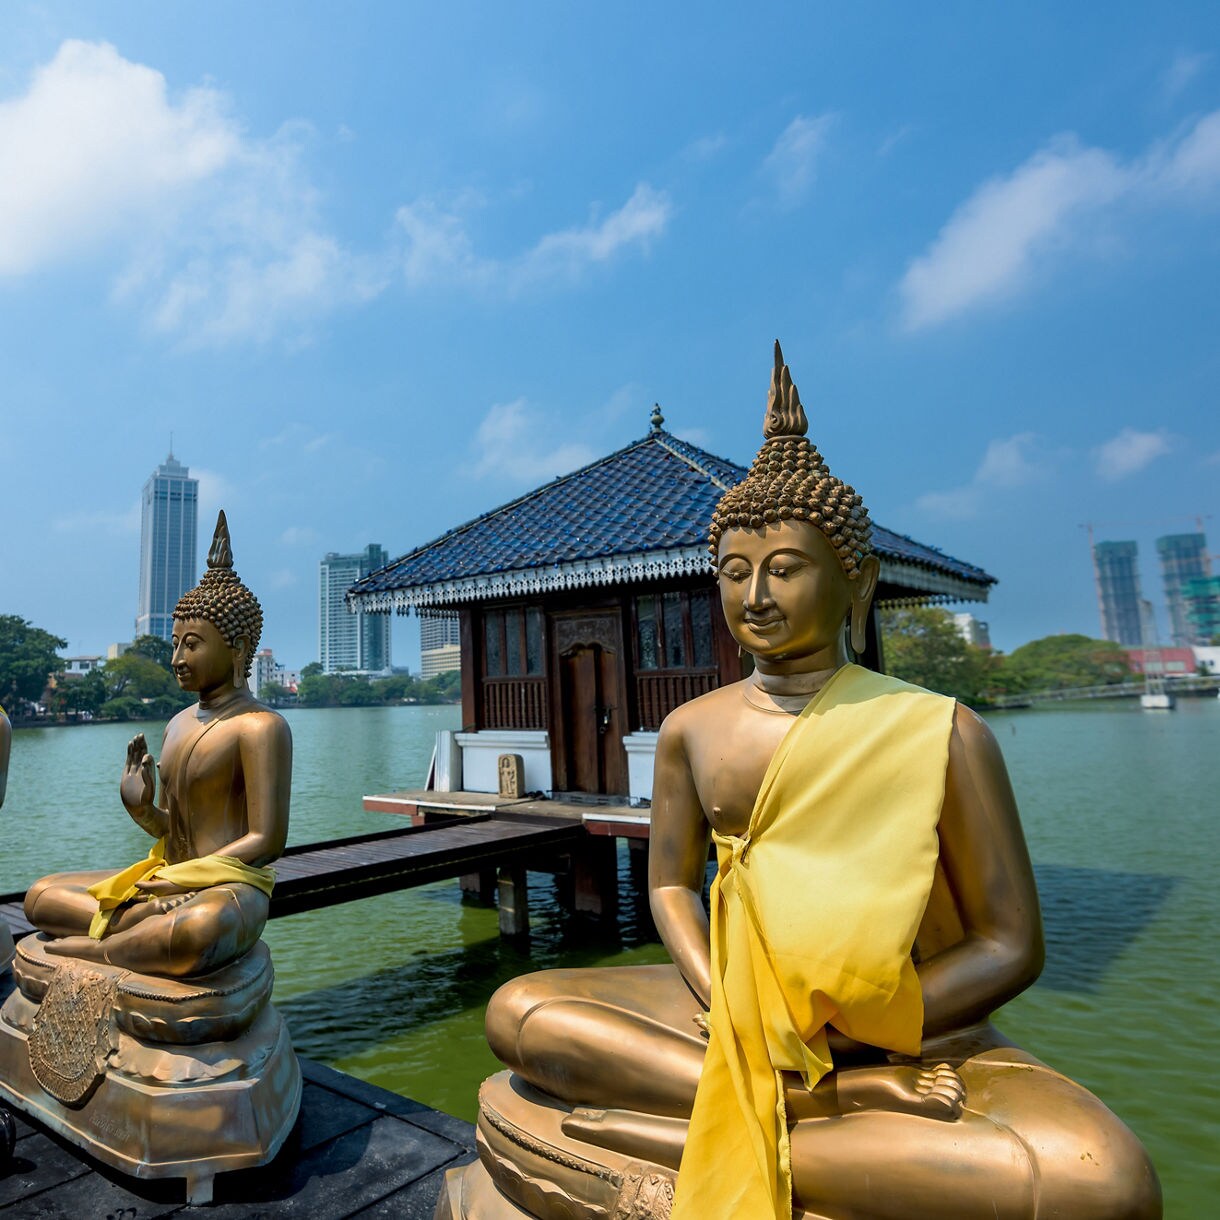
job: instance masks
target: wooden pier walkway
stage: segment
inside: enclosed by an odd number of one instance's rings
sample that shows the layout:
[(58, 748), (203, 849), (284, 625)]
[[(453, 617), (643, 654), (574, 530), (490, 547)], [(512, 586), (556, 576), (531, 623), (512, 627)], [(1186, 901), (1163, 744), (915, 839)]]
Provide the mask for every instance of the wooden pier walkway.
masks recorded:
[(142, 1220), (146, 1217), (206, 1217), (210, 1220), (247, 1220), (251, 1217), (320, 1220), (395, 1218), (399, 1220), (432, 1220), (446, 1169), (475, 1159), (474, 1128), (469, 1124), (302, 1058), (304, 1085), (300, 1118), (277, 1158), (262, 1168), (222, 1174), (216, 1178), (214, 1204), (198, 1207), (185, 1205), (182, 1180), (140, 1181), (103, 1166), (25, 1116), (15, 1113), (18, 1138), (12, 1160), (0, 1167), (0, 1218), (18, 1220)]
[[(449, 878), (475, 876), (494, 877), (501, 885), (503, 931), (522, 932), (524, 869), (544, 865), (553, 856), (580, 850), (590, 837), (579, 819), (493, 811), (449, 817), (438, 821), (288, 848), (275, 865), (276, 883), (269, 908), (272, 919)], [(0, 914), (17, 938), (33, 930), (22, 909), (23, 892), (0, 894)]]

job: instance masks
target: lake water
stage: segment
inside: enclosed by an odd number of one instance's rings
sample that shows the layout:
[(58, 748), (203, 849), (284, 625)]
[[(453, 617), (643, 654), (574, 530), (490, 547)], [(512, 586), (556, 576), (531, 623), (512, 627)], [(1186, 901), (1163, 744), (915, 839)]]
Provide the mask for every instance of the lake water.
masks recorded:
[[(1169, 1217), (1209, 1216), (1220, 1191), (1220, 975), (1214, 951), (1220, 911), (1220, 700), (1190, 698), (1173, 713), (1145, 713), (1127, 700), (989, 716), (1007, 759), (1038, 875), (1047, 930), (1048, 960), (1041, 982), (1002, 1011), (998, 1023), (1009, 1036), (1098, 1093), (1145, 1141), (1161, 1174)], [(460, 1117), (473, 1118), (478, 1082), (499, 1067), (482, 1039), (482, 1011), (497, 984), (530, 968), (664, 960), (625, 865), (621, 870), (621, 919), (613, 930), (561, 910), (546, 875), (531, 875), (532, 937), (524, 948), (499, 939), (495, 911), (462, 901), (455, 881), (273, 921), (266, 932), (277, 968), (276, 997), (301, 1052)], [(16, 733), (7, 803), (0, 813), (0, 892), (21, 888), (36, 876), (68, 867), (122, 865), (147, 852), (148, 840), (128, 819), (117, 798), (117, 782), (130, 726), (97, 725)], [(392, 819), (361, 811), (363, 793), (421, 786), (436, 730), (460, 723), (456, 707), (290, 710), (295, 750), (291, 841), (296, 843), (386, 828)], [(160, 725), (148, 728), (149, 740), (159, 743)]]

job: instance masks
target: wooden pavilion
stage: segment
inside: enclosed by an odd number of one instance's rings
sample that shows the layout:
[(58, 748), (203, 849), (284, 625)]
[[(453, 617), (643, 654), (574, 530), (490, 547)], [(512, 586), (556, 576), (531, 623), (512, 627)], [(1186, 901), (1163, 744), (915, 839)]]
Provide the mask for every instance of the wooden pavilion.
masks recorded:
[[(665, 432), (658, 408), (646, 437), (454, 529), (364, 578), (348, 592), (353, 610), (458, 616), (462, 643), (462, 789), (496, 792), (499, 754), (521, 754), (527, 788), (558, 797), (601, 795), (643, 801), (651, 794), (653, 750), (661, 721), (676, 705), (744, 675), (743, 662), (722, 618), (707, 543), (708, 522), (722, 493), (747, 475), (746, 469)], [(876, 605), (986, 600), (994, 576), (921, 543), (874, 525), (873, 541), (882, 565)], [(875, 619), (865, 663), (881, 667)]]

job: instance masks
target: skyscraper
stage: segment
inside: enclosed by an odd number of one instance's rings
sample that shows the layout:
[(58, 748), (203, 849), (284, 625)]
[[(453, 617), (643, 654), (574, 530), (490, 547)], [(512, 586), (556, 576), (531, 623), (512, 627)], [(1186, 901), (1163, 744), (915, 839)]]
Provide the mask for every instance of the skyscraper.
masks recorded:
[(1188, 613), (1187, 589), (1193, 582), (1202, 580), (1209, 575), (1209, 568), (1205, 535), (1201, 532), (1160, 537), (1156, 543), (1161, 565), (1166, 601), (1169, 613), (1172, 644), (1183, 646), (1199, 643), (1198, 632)]
[(1183, 595), (1188, 625), (1196, 644), (1207, 646), (1220, 643), (1220, 576), (1209, 575), (1191, 580), (1184, 586)]
[(380, 672), (391, 667), (390, 615), (384, 614), (350, 613), (345, 602), (347, 590), (360, 578), (386, 565), (389, 555), (379, 544), (369, 544), (361, 553), (346, 555), (329, 552), (320, 563), (319, 600), (319, 659), (324, 672), (351, 671)]
[(196, 584), (198, 480), (190, 477), (188, 468), (177, 461), (171, 453), (149, 478), (143, 489), (138, 613), (135, 625), (136, 636), (147, 634), (169, 640), (172, 635), (172, 612), (179, 598)]
[(1125, 645), (1138, 647), (1144, 644), (1141, 607), (1142, 600), (1137, 559), (1137, 543), (1132, 541), (1094, 543), (1093, 558), (1099, 598), (1103, 638)]

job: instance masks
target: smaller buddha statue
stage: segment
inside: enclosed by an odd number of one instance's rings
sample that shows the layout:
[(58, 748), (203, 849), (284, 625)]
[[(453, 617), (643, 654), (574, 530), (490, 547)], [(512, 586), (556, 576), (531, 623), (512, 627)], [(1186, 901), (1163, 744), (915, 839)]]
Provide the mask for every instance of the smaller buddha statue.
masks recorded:
[(19, 942), (15, 964), (17, 987), (0, 1012), (0, 1092), (105, 1161), (140, 1176), (186, 1176), (192, 1201), (206, 1201), (214, 1173), (266, 1162), (288, 1134), (299, 1106), (300, 1074), (282, 1019), (268, 1002), (274, 975), (262, 934), (275, 878), (271, 865), (284, 849), (288, 829), (292, 746), (288, 723), (253, 697), (246, 683), (263, 624), (260, 603), (234, 572), (227, 520), (220, 512), (204, 578), (175, 606), (171, 664), (182, 689), (198, 693), (198, 702), (175, 715), (165, 730), (159, 766), (139, 733), (128, 744), (119, 797), (131, 818), (156, 841), (146, 858), (125, 869), (56, 874), (34, 883), (25, 896), (26, 917), (39, 931)]
[[(11, 724), (3, 707), (0, 705), (0, 808), (3, 805), (6, 793), (12, 734)], [(14, 948), (11, 933), (6, 923), (0, 918), (0, 975), (6, 970), (13, 956)]]
[[(990, 1023), (991, 1014), (1034, 982), (1044, 959), (1037, 890), (1014, 799), (998, 746), (984, 721), (956, 701), (858, 666), (880, 570), (862, 497), (832, 473), (809, 439), (803, 408), (777, 343), (762, 446), (746, 480), (725, 492), (710, 525), (711, 550), (727, 625), (756, 668), (750, 676), (681, 705), (663, 721), (656, 750), (649, 850), (650, 909), (673, 964), (541, 971), (509, 981), (492, 997), (487, 1014), (489, 1045), (509, 1070), (486, 1081), (480, 1093), (479, 1163), (451, 1173), (439, 1215), (470, 1220), (593, 1220), (608, 1216), (660, 1220), (787, 1220), (791, 1218), (1155, 1220), (1162, 1212), (1157, 1176), (1136, 1137), (1095, 1096), (1005, 1039)], [(710, 843), (718, 862), (707, 909), (702, 898)]]

